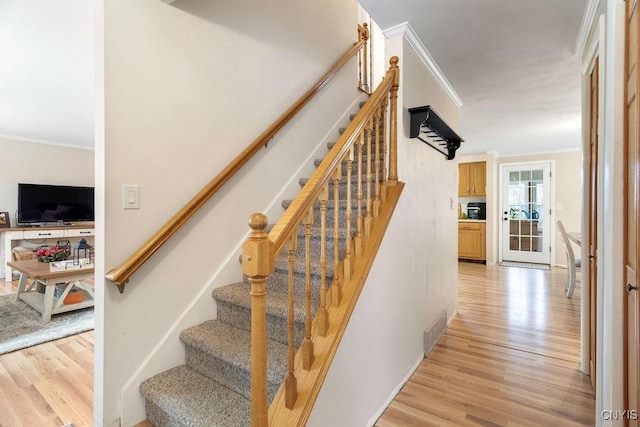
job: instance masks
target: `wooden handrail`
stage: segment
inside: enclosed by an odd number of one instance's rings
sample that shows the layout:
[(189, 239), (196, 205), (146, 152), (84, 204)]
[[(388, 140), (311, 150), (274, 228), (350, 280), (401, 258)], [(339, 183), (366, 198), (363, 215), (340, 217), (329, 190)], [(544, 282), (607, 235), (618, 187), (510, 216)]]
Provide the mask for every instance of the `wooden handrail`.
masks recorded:
[(117, 285), (120, 293), (124, 293), (124, 287), (132, 275), (215, 194), (228, 181), (264, 146), (310, 101), (365, 44), (365, 40), (359, 40), (304, 94), (242, 152), (221, 172), (194, 197), (160, 229), (125, 261), (122, 265), (107, 272), (105, 278)]

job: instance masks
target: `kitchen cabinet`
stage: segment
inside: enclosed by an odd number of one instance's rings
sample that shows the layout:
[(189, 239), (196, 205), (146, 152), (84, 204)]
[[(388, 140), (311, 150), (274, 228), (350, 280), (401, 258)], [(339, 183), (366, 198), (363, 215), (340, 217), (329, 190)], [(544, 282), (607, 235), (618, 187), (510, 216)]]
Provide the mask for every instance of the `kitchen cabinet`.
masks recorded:
[(469, 163), (459, 163), (459, 179), (458, 196), (461, 197), (486, 196), (486, 162), (473, 162)]
[(458, 221), (458, 258), (482, 261), (486, 261), (486, 223), (483, 221)]

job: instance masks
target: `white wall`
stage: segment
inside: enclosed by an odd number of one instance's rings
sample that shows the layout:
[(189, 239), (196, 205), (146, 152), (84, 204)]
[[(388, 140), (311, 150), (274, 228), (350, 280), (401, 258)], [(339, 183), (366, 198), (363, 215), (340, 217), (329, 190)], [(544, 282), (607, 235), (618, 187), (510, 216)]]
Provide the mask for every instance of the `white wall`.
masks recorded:
[(401, 74), (399, 104), (401, 109), (398, 146), (399, 152), (399, 177), (406, 185), (361, 295), (309, 420), (308, 426), (359, 426), (372, 424), (423, 358), (422, 338), (424, 330), (431, 326), (442, 312), (446, 311), (449, 320), (455, 315), (457, 302), (457, 206), (451, 207), (451, 198), (457, 199), (457, 162), (449, 161), (422, 142), (408, 138), (408, 130), (402, 123), (408, 123), (408, 108), (430, 104), (454, 129), (458, 129), (458, 109), (437, 84), (409, 44), (400, 36), (387, 40), (387, 55), (399, 55)]
[[(115, 0), (100, 2), (98, 16), (104, 15), (104, 29), (99, 28), (99, 37), (104, 37), (104, 114), (95, 125), (104, 131), (95, 148), (105, 164), (96, 165), (97, 180), (103, 180), (105, 216), (98, 225), (96, 239), (104, 241), (104, 258), (97, 260), (97, 324), (105, 327), (96, 331), (96, 386), (94, 392), (96, 424), (105, 425), (131, 425), (145, 417), (137, 385), (146, 376), (183, 362), (184, 352), (177, 336), (182, 328), (216, 316), (211, 288), (241, 280), (240, 266), (237, 260), (240, 244), (248, 232), (247, 219), (253, 211), (280, 212), (281, 188), (295, 188), (298, 177), (294, 172), (311, 158), (311, 154), (357, 99), (356, 60), (351, 61), (311, 104), (208, 204), (134, 275), (122, 295), (112, 284), (102, 282), (101, 273), (121, 263), (204, 186), (351, 47), (356, 37), (357, 3), (334, 0), (325, 3), (289, 2), (246, 0), (231, 2), (207, 2), (184, 0), (169, 5), (156, 0)], [(141, 209), (124, 211), (121, 207), (122, 184), (140, 184)]]
[(0, 135), (11, 135), (36, 140), (92, 149), (94, 132), (93, 120), (94, 98), (94, 38), (93, 2), (84, 0), (1, 0), (0, 5), (0, 51), (2, 55), (0, 68)]

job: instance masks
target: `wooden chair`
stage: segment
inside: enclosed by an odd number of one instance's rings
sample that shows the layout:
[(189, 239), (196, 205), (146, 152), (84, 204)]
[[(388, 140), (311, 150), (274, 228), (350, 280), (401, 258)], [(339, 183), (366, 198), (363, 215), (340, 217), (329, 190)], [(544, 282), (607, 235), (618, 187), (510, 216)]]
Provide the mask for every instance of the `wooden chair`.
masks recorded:
[(571, 244), (564, 226), (560, 220), (556, 220), (556, 227), (561, 237), (563, 246), (565, 250), (567, 258), (568, 280), (565, 287), (566, 297), (568, 298), (572, 297), (575, 288), (577, 268), (581, 268), (581, 259), (575, 257)]

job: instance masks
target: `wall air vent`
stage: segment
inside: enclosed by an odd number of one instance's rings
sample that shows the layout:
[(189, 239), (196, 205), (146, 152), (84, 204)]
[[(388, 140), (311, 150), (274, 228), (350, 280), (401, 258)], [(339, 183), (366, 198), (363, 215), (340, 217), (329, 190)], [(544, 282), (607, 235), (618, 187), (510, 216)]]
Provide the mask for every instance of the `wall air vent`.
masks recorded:
[(428, 106), (409, 108), (410, 118), (410, 138), (417, 138), (445, 156), (449, 160), (454, 159), (456, 151), (464, 140), (453, 131), (438, 115), (432, 107)]

